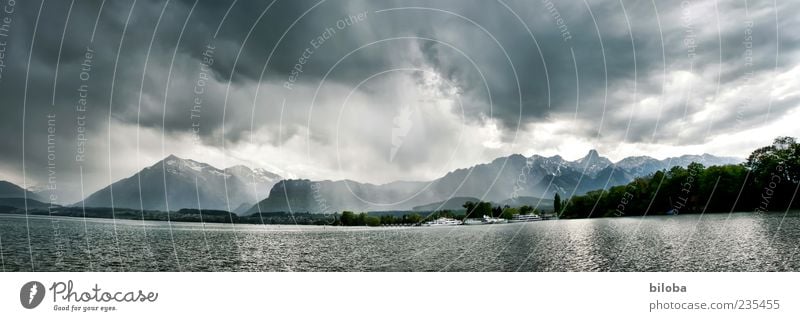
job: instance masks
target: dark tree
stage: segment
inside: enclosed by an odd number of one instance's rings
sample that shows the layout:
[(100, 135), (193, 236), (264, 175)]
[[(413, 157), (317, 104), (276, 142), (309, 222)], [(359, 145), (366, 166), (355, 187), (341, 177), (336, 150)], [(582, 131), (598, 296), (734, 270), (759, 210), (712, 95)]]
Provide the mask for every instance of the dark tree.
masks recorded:
[(367, 215), (366, 213), (361, 213), (356, 217), (356, 221), (355, 225), (359, 226), (363, 226), (366, 225), (366, 221)]
[(377, 226), (381, 225), (381, 222), (380, 218), (373, 216), (367, 216), (365, 220), (367, 226)]
[(465, 215), (467, 217), (474, 217), (474, 215), (473, 214), (477, 206), (477, 204), (471, 201), (469, 201), (462, 205), (466, 210)]
[(499, 217), (502, 215), (503, 211), (503, 207), (498, 206), (493, 208), (492, 209), (492, 217)]
[(343, 211), (341, 217), (340, 216), (341, 225), (346, 226), (351, 226), (355, 225), (356, 221), (356, 217), (354, 213), (350, 211)]
[(484, 216), (491, 216), (492, 214), (492, 210), (491, 203), (487, 202), (479, 202), (476, 207), (474, 213), (474, 215), (470, 215), (470, 217), (481, 218)]
[(778, 137), (772, 145), (759, 148), (752, 153), (745, 164), (706, 167), (698, 163), (691, 163), (686, 168), (674, 167), (666, 171), (657, 171), (651, 175), (637, 178), (627, 185), (617, 186), (604, 190), (591, 191), (584, 195), (571, 197), (568, 202), (569, 206), (559, 206), (558, 200), (553, 201), (557, 211), (565, 218), (575, 218), (669, 214), (706, 213), (742, 211), (757, 213), (763, 213), (771, 211), (783, 211), (800, 206), (796, 199), (797, 187), (800, 182), (800, 145), (792, 137)]
[(562, 203), (560, 195), (557, 193), (555, 193), (554, 200), (554, 210), (556, 214), (560, 214), (562, 209)]

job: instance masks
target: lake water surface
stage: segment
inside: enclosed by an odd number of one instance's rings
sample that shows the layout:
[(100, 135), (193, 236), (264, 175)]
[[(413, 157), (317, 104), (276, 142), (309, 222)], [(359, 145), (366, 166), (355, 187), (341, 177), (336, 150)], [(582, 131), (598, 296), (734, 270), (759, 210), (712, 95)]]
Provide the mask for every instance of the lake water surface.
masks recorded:
[(0, 215), (0, 249), (3, 271), (433, 271), (800, 271), (800, 215), (796, 212), (761, 215), (746, 213), (565, 220), (479, 226), (370, 228), (270, 225), (210, 224), (98, 219), (13, 215)]

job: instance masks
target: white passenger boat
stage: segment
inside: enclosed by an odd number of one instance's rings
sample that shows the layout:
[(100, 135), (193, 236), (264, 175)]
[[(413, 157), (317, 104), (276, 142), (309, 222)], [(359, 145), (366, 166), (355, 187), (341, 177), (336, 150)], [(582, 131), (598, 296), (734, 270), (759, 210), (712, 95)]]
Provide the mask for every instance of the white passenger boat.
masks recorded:
[(514, 214), (511, 219), (510, 222), (512, 223), (523, 222), (538, 221), (543, 220), (541, 219), (543, 218), (536, 214), (528, 214), (522, 215), (518, 214)]
[(438, 219), (424, 223), (422, 224), (425, 226), (446, 226), (461, 225), (462, 221), (450, 218), (438, 218)]
[(494, 224), (498, 224), (507, 223), (507, 220), (500, 218), (495, 218), (487, 216), (484, 215), (483, 218), (479, 219), (466, 219), (464, 222), (465, 225), (475, 225)]

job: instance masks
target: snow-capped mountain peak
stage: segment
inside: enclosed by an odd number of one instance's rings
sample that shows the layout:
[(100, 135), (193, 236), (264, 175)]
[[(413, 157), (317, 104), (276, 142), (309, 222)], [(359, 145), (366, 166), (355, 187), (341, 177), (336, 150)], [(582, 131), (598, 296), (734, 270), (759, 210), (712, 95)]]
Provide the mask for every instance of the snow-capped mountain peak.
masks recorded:
[[(113, 205), (117, 207), (155, 209), (196, 208), (229, 210), (240, 207), (244, 204), (253, 204), (266, 197), (274, 184), (282, 178), (278, 175), (262, 169), (253, 170), (243, 165), (233, 166), (223, 170), (208, 164), (189, 159), (185, 159), (174, 155), (169, 155), (164, 159), (132, 176), (113, 183)], [(111, 189), (107, 187), (85, 198), (85, 205), (95, 207), (110, 207), (112, 203)]]

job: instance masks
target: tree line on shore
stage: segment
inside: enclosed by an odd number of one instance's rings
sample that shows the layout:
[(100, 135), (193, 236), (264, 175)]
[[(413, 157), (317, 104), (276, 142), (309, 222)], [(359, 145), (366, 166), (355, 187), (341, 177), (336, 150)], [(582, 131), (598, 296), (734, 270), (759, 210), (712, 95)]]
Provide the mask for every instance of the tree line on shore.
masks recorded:
[(357, 214), (351, 211), (343, 211), (341, 215), (335, 214), (335, 219), (332, 225), (347, 226), (370, 226), (393, 225), (414, 225), (443, 218), (449, 218), (459, 220), (463, 220), (467, 218), (481, 218), (484, 216), (499, 218), (511, 219), (515, 214), (543, 214), (543, 212), (530, 205), (524, 205), (517, 208), (506, 205), (502, 206), (495, 206), (491, 203), (482, 201), (476, 202), (468, 201), (462, 207), (466, 210), (460, 211), (456, 211), (448, 209), (444, 209), (431, 212), (424, 215), (414, 212), (401, 215), (382, 215), (378, 216), (367, 213), (363, 213)]
[(631, 183), (602, 190), (596, 190), (580, 196), (575, 196), (563, 201), (556, 200), (556, 211), (562, 218), (578, 218), (620, 216), (633, 216), (661, 214), (703, 213), (745, 211), (760, 213), (800, 208), (795, 198), (800, 184), (800, 144), (792, 137), (777, 137), (772, 144), (753, 151), (744, 164), (705, 167), (698, 163), (693, 163), (684, 168), (676, 166), (668, 170), (661, 170), (647, 176), (634, 179)]
[(376, 216), (365, 213), (356, 214), (351, 211), (343, 211), (341, 215), (336, 215), (332, 225), (343, 226), (369, 226), (392, 225), (413, 225), (422, 222), (423, 218), (419, 213), (413, 213), (407, 214), (397, 217), (393, 215), (386, 215)]
[[(692, 163), (685, 168), (677, 166), (635, 179), (629, 184), (611, 187), (562, 200), (557, 192), (553, 201), (554, 214), (562, 218), (577, 218), (745, 211), (760, 213), (800, 208), (795, 198), (800, 186), (800, 144), (792, 137), (777, 137), (773, 144), (754, 150), (744, 163), (740, 164), (705, 167), (698, 163)], [(226, 211), (212, 210), (182, 209), (170, 212), (153, 210), (65, 207), (38, 208), (28, 210), (12, 207), (2, 209), (3, 213), (81, 217), (219, 223), (278, 224), (305, 224), (351, 226), (416, 225), (443, 217), (457, 219), (490, 217), (511, 219), (515, 214), (546, 214), (532, 206), (524, 205), (519, 207), (501, 206), (482, 201), (474, 202), (470, 201), (463, 204), (463, 210), (456, 211), (447, 209), (424, 213), (406, 212), (391, 214), (342, 212), (330, 214), (294, 213), (258, 213), (246, 216), (240, 216)]]

